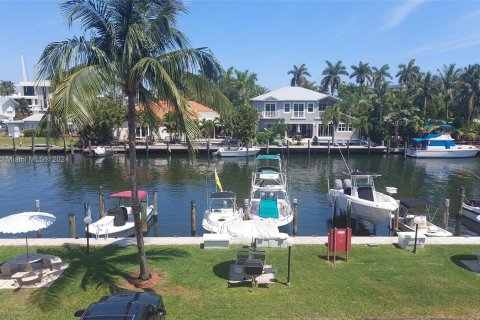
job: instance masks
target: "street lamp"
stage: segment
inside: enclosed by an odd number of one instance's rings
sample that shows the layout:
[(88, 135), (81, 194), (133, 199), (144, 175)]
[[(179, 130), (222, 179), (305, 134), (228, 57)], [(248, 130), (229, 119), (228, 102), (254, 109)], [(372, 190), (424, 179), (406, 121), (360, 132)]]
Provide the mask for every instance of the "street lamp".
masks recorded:
[(90, 253), (89, 242), (90, 235), (89, 230), (89, 226), (92, 222), (92, 219), (90, 215), (87, 215), (84, 219), (84, 223), (86, 224), (86, 228), (87, 246), (87, 256)]
[(288, 286), (290, 285), (291, 267), (291, 248), (294, 244), (294, 240), (292, 237), (288, 237), (286, 240), (286, 244), (288, 248), (288, 262), (287, 277), (287, 281), (286, 285)]
[(418, 226), (422, 221), (422, 218), (420, 216), (416, 216), (413, 221), (416, 226), (415, 231), (415, 233), (414, 248), (413, 252), (416, 253), (417, 245)]

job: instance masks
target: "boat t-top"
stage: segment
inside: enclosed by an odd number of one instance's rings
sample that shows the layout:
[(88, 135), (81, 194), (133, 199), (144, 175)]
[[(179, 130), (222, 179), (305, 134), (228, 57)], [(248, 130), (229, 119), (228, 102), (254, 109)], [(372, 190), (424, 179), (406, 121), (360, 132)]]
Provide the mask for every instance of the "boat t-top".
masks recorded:
[(435, 130), (434, 132), (426, 133), (420, 137), (412, 138), (415, 143), (415, 145), (407, 149), (406, 154), (407, 156), (417, 158), (458, 158), (475, 157), (480, 150), (476, 146), (466, 145), (457, 145), (448, 131), (452, 129), (452, 126), (445, 124), (440, 125), (435, 125), (427, 126), (427, 129)]
[(252, 189), (260, 188), (272, 190), (282, 190), (287, 188), (287, 177), (286, 172), (283, 166), (281, 157), (278, 155), (259, 155), (256, 159), (252, 175), (252, 179), (251, 183)]
[(225, 227), (235, 222), (242, 221), (243, 219), (243, 209), (238, 207), (236, 201), (236, 196), (234, 192), (222, 191), (224, 192), (211, 192), (209, 199), (209, 208), (205, 212), (202, 224), (203, 228), (208, 231), (214, 233), (223, 233), (226, 231)]
[[(120, 199), (120, 204), (113, 208), (109, 209), (105, 216), (104, 216), (89, 226), (88, 231), (91, 236), (108, 238), (109, 237), (127, 237), (135, 234), (134, 221), (134, 217), (131, 206), (125, 206), (122, 202), (126, 200), (131, 200), (132, 194), (130, 190), (119, 192), (109, 195), (109, 199)], [(148, 205), (148, 193), (142, 190), (138, 190), (138, 201), (146, 201), (146, 219), (147, 223), (151, 219), (153, 211), (153, 205)]]
[(329, 190), (328, 197), (331, 205), (335, 203), (338, 208), (346, 212), (350, 210), (351, 216), (370, 222), (375, 225), (379, 224), (385, 220), (390, 214), (398, 209), (398, 202), (390, 196), (375, 190), (374, 178), (381, 176), (375, 173), (358, 171), (350, 171), (350, 179), (346, 179), (342, 182), (341, 178), (334, 181), (334, 188)]

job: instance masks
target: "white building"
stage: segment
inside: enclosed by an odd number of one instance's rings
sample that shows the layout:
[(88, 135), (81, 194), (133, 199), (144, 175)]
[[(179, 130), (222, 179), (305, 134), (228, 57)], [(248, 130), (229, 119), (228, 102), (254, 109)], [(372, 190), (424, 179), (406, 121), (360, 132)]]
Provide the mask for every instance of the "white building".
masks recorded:
[(15, 115), (15, 111), (16, 107), (18, 104), (15, 100), (10, 97), (0, 97), (0, 121), (4, 120), (11, 121), (14, 119)]
[(49, 80), (41, 80), (39, 81), (21, 81), (18, 85), (19, 93), (15, 94), (9, 97), (18, 102), (21, 98), (25, 98), (30, 108), (31, 113), (45, 113), (50, 104), (51, 95), (50, 88), (51, 84)]
[(11, 136), (15, 135), (17, 132), (19, 135), (23, 135), (23, 130), (28, 129), (36, 129), (44, 115), (44, 114), (40, 113), (36, 113), (21, 120), (9, 121), (4, 123), (8, 126), (7, 127), (8, 135)]

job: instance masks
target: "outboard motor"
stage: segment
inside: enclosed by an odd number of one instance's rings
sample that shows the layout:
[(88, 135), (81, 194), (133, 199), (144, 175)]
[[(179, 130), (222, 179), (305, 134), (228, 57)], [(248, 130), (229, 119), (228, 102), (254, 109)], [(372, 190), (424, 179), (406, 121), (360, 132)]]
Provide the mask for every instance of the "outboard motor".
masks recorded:
[(336, 179), (334, 180), (334, 184), (333, 186), (335, 190), (341, 190), (342, 188), (342, 183), (341, 179)]

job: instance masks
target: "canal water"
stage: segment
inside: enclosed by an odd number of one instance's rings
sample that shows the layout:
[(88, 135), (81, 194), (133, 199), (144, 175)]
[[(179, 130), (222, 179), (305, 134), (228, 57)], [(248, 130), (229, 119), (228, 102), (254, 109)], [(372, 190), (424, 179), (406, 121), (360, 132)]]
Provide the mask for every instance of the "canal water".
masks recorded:
[[(80, 155), (62, 157), (0, 156), (0, 217), (19, 212), (34, 210), (36, 199), (40, 200), (40, 210), (56, 215), (57, 221), (50, 227), (41, 231), (41, 237), (67, 237), (69, 233), (68, 215), (71, 211), (76, 215), (77, 235), (83, 237), (84, 203), (90, 203), (93, 220), (98, 219), (98, 187), (103, 186), (105, 195), (129, 188), (129, 160), (123, 155), (119, 154), (109, 158), (98, 159), (86, 158)], [(254, 159), (215, 159), (200, 156), (193, 164), (187, 156), (148, 156), (140, 155), (138, 159), (138, 178), (140, 188), (151, 192), (155, 185), (158, 189), (158, 224), (150, 226), (148, 234), (162, 236), (190, 236), (190, 207), (192, 199), (196, 202), (197, 214), (197, 235), (203, 234), (201, 223), (207, 204), (207, 193), (215, 190), (214, 175), (215, 167), (225, 190), (236, 191), (239, 206), (248, 196)], [(416, 197), (426, 198), (440, 207), (434, 219), (439, 225), (443, 225), (443, 205), (446, 198), (451, 199), (450, 208), (449, 230), (459, 235), (475, 235), (478, 231), (464, 221), (457, 223), (455, 216), (458, 211), (458, 187), (465, 186), (467, 198), (480, 197), (480, 163), (478, 158), (449, 160), (445, 159), (432, 160), (408, 159), (395, 155), (351, 155), (346, 160), (350, 169), (376, 172), (383, 175), (376, 179), (376, 189), (384, 193), (387, 186), (398, 187), (397, 199)], [(332, 186), (335, 178), (347, 178), (347, 167), (341, 155), (295, 155), (285, 156), (291, 198), (298, 199), (298, 236), (326, 235), (332, 224), (332, 209), (327, 202), (328, 180)], [(374, 228), (368, 223), (358, 225), (357, 234), (371, 234)], [(387, 221), (376, 228), (376, 235), (389, 235)], [(0, 235), (0, 237), (23, 237), (23, 235)], [(106, 207), (116, 204), (107, 200)], [(281, 231), (291, 232), (291, 226)]]

